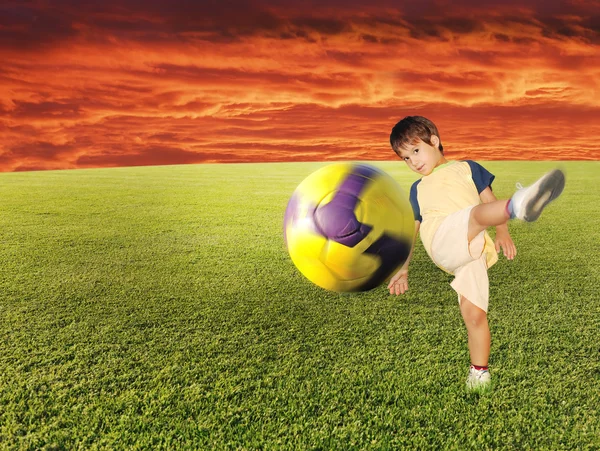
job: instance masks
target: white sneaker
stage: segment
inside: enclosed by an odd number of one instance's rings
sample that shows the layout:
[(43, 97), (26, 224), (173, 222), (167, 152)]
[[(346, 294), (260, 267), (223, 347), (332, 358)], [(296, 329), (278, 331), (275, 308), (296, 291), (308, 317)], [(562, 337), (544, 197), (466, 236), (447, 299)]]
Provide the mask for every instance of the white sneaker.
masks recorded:
[(529, 187), (522, 188), (513, 194), (511, 200), (514, 217), (529, 222), (537, 220), (545, 206), (561, 194), (565, 185), (565, 175), (561, 170), (555, 169), (542, 177)]
[(467, 389), (472, 390), (483, 390), (487, 389), (491, 387), (491, 378), (489, 370), (478, 370), (472, 367), (470, 367), (469, 373), (466, 381)]

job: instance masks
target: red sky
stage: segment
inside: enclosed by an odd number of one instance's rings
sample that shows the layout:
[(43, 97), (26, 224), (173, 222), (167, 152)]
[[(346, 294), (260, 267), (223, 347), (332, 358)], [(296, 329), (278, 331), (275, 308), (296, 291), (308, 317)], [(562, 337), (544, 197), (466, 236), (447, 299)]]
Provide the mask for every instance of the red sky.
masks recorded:
[(265, 1), (213, 0), (193, 1), (123, 0), (85, 1), (3, 1), (0, 7), (0, 171), (216, 162), (294, 161), (352, 159), (371, 160), (395, 159), (388, 142), (391, 127), (405, 115), (423, 114), (437, 123), (448, 158), (501, 159), (571, 159), (600, 160), (600, 6), (599, 0), (541, 1), (470, 1), (428, 0), (423, 1), (293, 0)]

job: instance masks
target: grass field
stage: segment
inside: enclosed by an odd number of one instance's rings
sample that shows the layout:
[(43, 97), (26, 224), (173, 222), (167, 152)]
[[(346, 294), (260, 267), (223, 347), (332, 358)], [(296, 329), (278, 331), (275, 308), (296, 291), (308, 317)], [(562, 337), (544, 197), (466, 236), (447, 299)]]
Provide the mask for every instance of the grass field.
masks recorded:
[[(535, 224), (511, 223), (510, 230), (519, 252), (513, 263), (503, 259), (490, 270), (493, 392), (481, 395), (465, 392), (464, 383), (469, 361), (464, 328), (449, 277), (430, 263), (419, 241), (411, 269), (411, 289), (404, 297), (390, 296), (384, 286), (367, 293), (343, 294), (329, 293), (309, 283), (293, 266), (283, 243), (282, 222), (286, 202), (297, 184), (322, 163), (181, 166), (0, 174), (0, 449), (600, 449), (600, 162), (564, 162), (568, 181), (564, 194)], [(484, 165), (497, 176), (494, 186), (497, 197), (510, 196), (517, 181), (527, 185), (556, 163), (547, 162), (489, 162)], [(376, 162), (408, 189), (415, 176), (398, 162)]]

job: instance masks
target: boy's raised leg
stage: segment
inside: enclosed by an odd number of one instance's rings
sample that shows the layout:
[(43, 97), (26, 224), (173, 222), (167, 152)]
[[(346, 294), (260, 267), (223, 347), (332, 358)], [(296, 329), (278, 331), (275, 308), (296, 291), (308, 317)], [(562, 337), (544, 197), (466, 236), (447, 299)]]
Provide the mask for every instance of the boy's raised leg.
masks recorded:
[(472, 208), (469, 223), (468, 236), (469, 242), (481, 232), (491, 226), (497, 226), (503, 224), (510, 219), (519, 219), (529, 222), (537, 220), (544, 208), (561, 194), (565, 185), (565, 175), (561, 170), (555, 169), (544, 175), (533, 184), (528, 187), (522, 188), (515, 192), (509, 201), (501, 200), (477, 205)]
[(471, 210), (468, 228), (468, 238), (469, 242), (475, 238), (480, 233), (490, 227), (505, 224), (510, 218), (507, 208), (507, 200), (496, 200), (498, 201), (480, 204), (472, 208)]

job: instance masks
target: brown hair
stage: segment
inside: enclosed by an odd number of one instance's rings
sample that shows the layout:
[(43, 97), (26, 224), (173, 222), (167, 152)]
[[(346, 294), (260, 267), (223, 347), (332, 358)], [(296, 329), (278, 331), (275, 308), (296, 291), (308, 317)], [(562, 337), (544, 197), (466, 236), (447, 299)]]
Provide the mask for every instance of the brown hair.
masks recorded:
[(407, 116), (400, 121), (394, 126), (390, 135), (390, 143), (395, 153), (400, 156), (400, 149), (407, 144), (413, 144), (418, 138), (431, 146), (431, 136), (434, 135), (439, 138), (439, 149), (443, 155), (443, 148), (438, 130), (434, 123), (425, 117), (419, 116)]

